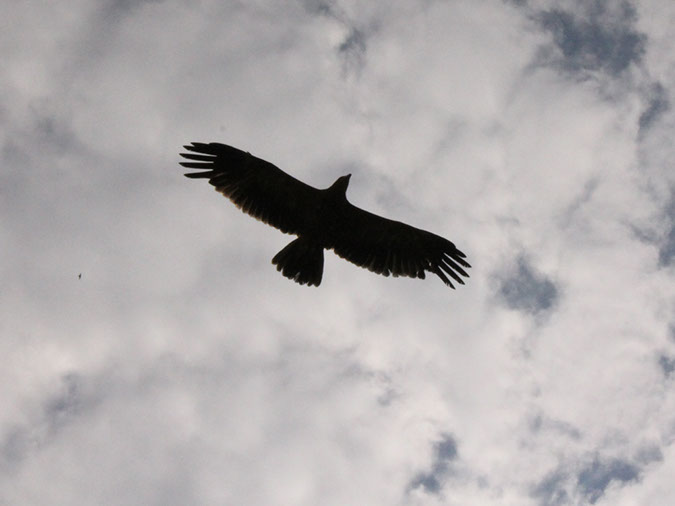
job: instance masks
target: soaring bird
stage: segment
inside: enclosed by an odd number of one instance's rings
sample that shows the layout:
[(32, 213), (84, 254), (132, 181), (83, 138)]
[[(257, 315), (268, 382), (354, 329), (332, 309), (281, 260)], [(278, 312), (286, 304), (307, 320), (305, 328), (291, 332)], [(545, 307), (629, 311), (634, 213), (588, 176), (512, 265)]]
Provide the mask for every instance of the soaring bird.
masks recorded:
[(193, 142), (181, 156), (188, 161), (180, 162), (181, 166), (198, 171), (184, 174), (190, 178), (203, 178), (244, 212), (286, 233), (299, 236), (273, 257), (272, 262), (284, 276), (302, 285), (319, 286), (322, 280), (324, 260), (323, 251), (332, 249), (338, 256), (378, 274), (425, 279), (425, 271), (434, 273), (448, 286), (454, 289), (452, 280), (462, 285), (468, 275), (464, 268), (470, 268), (465, 255), (451, 242), (437, 235), (400, 222), (381, 217), (352, 205), (345, 197), (351, 174), (340, 177), (327, 189), (317, 189), (294, 178), (271, 163), (231, 146), (218, 143), (203, 143)]

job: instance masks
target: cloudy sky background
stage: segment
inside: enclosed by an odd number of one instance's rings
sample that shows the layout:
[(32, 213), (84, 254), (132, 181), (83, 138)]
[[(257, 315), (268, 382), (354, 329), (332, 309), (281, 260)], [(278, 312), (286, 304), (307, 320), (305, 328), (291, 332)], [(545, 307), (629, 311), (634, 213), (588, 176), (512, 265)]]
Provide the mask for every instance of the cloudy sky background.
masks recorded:
[[(675, 4), (669, 0), (613, 1), (329, 1), (72, 1), (68, 5), (32, 0), (8, 3), (0, 22), (0, 355), (0, 503), (30, 505), (113, 504), (346, 505), (675, 505), (675, 147)], [(292, 239), (242, 214), (204, 182), (185, 179), (177, 162), (181, 145), (191, 141), (223, 141), (264, 157), (315, 187), (326, 187), (342, 174), (353, 173), (348, 197), (355, 205), (444, 235), (466, 252), (473, 267), (468, 284), (452, 292), (433, 275), (425, 281), (379, 277), (327, 253), (323, 283), (318, 289), (299, 286), (278, 275), (269, 260)]]

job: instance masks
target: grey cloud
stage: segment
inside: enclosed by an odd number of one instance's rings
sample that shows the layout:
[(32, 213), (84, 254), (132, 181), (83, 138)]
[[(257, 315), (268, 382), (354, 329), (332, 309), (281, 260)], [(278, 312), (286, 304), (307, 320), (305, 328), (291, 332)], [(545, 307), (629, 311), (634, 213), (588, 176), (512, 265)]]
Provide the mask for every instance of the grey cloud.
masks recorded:
[(648, 105), (639, 118), (639, 131), (642, 136), (660, 116), (670, 108), (670, 104), (667, 92), (661, 83), (655, 83), (650, 89), (649, 105)]
[[(52, 156), (68, 153), (83, 147), (72, 128), (72, 121), (71, 114), (66, 105), (56, 103), (54, 99), (47, 98), (33, 101), (28, 108), (25, 123), (21, 125), (4, 124), (8, 132), (2, 147), (1, 155), (13, 166), (16, 161), (25, 163), (32, 157), (40, 156), (44, 158), (45, 152)], [(39, 145), (39, 150), (35, 148)]]
[(670, 377), (670, 376), (675, 370), (675, 358), (672, 358), (665, 355), (660, 355), (658, 361), (660, 367), (663, 373), (666, 377)]
[(659, 262), (661, 266), (668, 266), (672, 263), (675, 256), (675, 223), (671, 227), (662, 244), (659, 251)]
[(668, 230), (659, 248), (659, 264), (664, 267), (671, 265), (675, 256), (675, 190), (672, 190), (670, 201), (666, 208), (665, 212), (669, 229)]
[(69, 417), (77, 413), (82, 405), (82, 391), (81, 378), (77, 375), (72, 373), (65, 375), (62, 379), (62, 389), (60, 393), (53, 398), (48, 400), (45, 406), (45, 414), (50, 424), (54, 426), (62, 423)]
[(324, 16), (335, 20), (347, 29), (347, 34), (337, 48), (337, 54), (341, 61), (343, 71), (345, 75), (359, 73), (365, 64), (367, 48), (367, 41), (370, 29), (363, 28), (368, 26), (368, 22), (356, 21), (349, 16), (336, 2), (325, 0), (308, 0), (304, 2), (305, 10), (314, 15)]
[(329, 0), (305, 0), (303, 4), (306, 10), (311, 14), (324, 15), (330, 16), (334, 15), (334, 2)]
[(571, 224), (576, 213), (592, 200), (599, 186), (599, 178), (592, 178), (585, 183), (582, 190), (579, 194), (570, 204), (561, 216), (560, 223), (562, 227), (567, 227)]
[(626, 3), (621, 4), (617, 12), (609, 12), (605, 2), (594, 2), (584, 17), (559, 9), (551, 9), (540, 13), (537, 17), (541, 26), (552, 34), (555, 44), (562, 54), (562, 60), (555, 57), (551, 62), (569, 71), (600, 70), (617, 76), (632, 63), (640, 61), (645, 51), (645, 36), (637, 32), (633, 27), (636, 17), (634, 8)]
[[(632, 231), (637, 239), (647, 244), (658, 247), (658, 263), (660, 267), (666, 268), (672, 265), (675, 258), (675, 188), (673, 188), (669, 199), (664, 208), (660, 214), (660, 219), (654, 221), (650, 227), (643, 227), (631, 226)], [(672, 335), (675, 339), (675, 330)]]
[(529, 424), (530, 430), (534, 433), (538, 433), (548, 431), (567, 436), (575, 440), (579, 440), (582, 435), (579, 429), (568, 423), (547, 417), (541, 414), (537, 414), (531, 419)]
[(164, 0), (110, 0), (107, 4), (107, 8), (112, 12), (116, 12), (114, 11), (125, 13), (133, 10), (143, 5), (148, 4), (159, 4), (164, 2)]
[(431, 473), (421, 473), (411, 482), (410, 489), (416, 489), (420, 488), (428, 493), (435, 494), (440, 493), (441, 485), (438, 478), (435, 474)]
[[(624, 484), (639, 481), (641, 474), (641, 467), (630, 461), (617, 458), (602, 459), (596, 456), (591, 460), (586, 460), (582, 462), (580, 467), (571, 463), (562, 464), (552, 471), (530, 489), (530, 496), (538, 500), (539, 506), (559, 506), (580, 503), (573, 498), (583, 498), (582, 504), (594, 504), (604, 495), (607, 488), (613, 483)], [(639, 460), (643, 465), (661, 458), (660, 450), (650, 447), (643, 454)]]
[(436, 463), (439, 465), (444, 465), (448, 462), (454, 460), (457, 456), (457, 446), (455, 441), (451, 436), (446, 434), (440, 442), (436, 446)]
[(519, 257), (515, 270), (510, 271), (501, 276), (498, 294), (503, 303), (510, 308), (535, 315), (551, 309), (559, 299), (559, 293), (555, 284), (543, 275), (535, 271), (525, 257)]
[(531, 497), (538, 499), (539, 506), (559, 506), (569, 504), (569, 494), (565, 488), (568, 478), (568, 474), (560, 468), (548, 474), (540, 483), (534, 486), (530, 492)]
[(425, 492), (432, 494), (438, 494), (442, 487), (442, 481), (447, 476), (449, 469), (449, 464), (457, 458), (457, 445), (455, 440), (450, 434), (443, 434), (440, 440), (435, 444), (434, 459), (430, 471), (418, 474), (411, 482), (409, 488), (413, 490), (422, 488)]
[(6, 432), (0, 444), (0, 469), (6, 471), (14, 467), (23, 460), (30, 446), (30, 439), (25, 431), (15, 427)]
[(357, 71), (361, 69), (365, 62), (366, 48), (366, 37), (363, 31), (356, 28), (352, 28), (351, 32), (338, 48), (339, 53), (343, 59), (343, 63), (345, 71)]
[(70, 127), (69, 123), (53, 114), (40, 114), (36, 119), (36, 123), (34, 131), (38, 138), (42, 147), (46, 144), (62, 152), (72, 149), (77, 142), (75, 136)]
[(639, 464), (645, 465), (649, 464), (653, 462), (663, 462), (663, 454), (661, 450), (658, 446), (654, 445), (646, 445), (640, 449), (636, 452), (635, 459)]
[(593, 504), (604, 495), (606, 489), (612, 481), (623, 483), (637, 481), (640, 476), (639, 468), (635, 465), (629, 462), (618, 459), (614, 459), (607, 461), (603, 461), (596, 459), (581, 470), (578, 474), (577, 479), (577, 484), (582, 495), (592, 504)]
[(59, 391), (51, 397), (46, 399), (38, 416), (26, 425), (14, 427), (7, 432), (0, 443), (0, 461), (5, 468), (11, 468), (21, 463), (33, 448), (38, 448), (47, 443), (64, 427), (81, 412), (84, 407), (92, 403), (94, 399), (84, 399), (82, 379), (79, 375), (71, 373), (62, 377)]

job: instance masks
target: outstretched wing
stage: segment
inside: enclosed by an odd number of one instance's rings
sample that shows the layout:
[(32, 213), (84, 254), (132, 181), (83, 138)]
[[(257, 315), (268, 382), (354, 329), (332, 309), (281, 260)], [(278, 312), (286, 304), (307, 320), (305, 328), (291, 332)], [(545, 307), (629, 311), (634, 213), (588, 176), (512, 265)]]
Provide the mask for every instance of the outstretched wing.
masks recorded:
[(318, 190), (292, 177), (274, 165), (239, 149), (219, 143), (194, 143), (184, 146), (190, 153), (181, 153), (182, 157), (190, 161), (179, 162), (183, 167), (201, 170), (184, 174), (190, 178), (206, 178), (215, 189), (228, 198), (244, 212), (286, 233), (298, 234), (307, 229), (307, 220), (317, 205), (320, 194)]
[(434, 273), (440, 277), (446, 285), (455, 288), (449, 277), (459, 284), (465, 284), (462, 276), (469, 277), (464, 268), (470, 267), (465, 254), (455, 247), (453, 243), (439, 236), (403, 223), (378, 216), (347, 203), (340, 220), (339, 232), (334, 239), (333, 249), (337, 255), (355, 264), (382, 275), (404, 276), (425, 279), (425, 270)]

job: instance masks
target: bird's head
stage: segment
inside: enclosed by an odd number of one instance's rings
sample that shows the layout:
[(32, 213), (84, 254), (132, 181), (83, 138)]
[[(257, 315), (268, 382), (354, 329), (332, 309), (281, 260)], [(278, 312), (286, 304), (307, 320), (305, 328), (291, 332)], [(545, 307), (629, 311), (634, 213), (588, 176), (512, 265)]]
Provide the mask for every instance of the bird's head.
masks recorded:
[(331, 186), (329, 190), (346, 198), (346, 193), (350, 180), (351, 174), (347, 174), (347, 175), (339, 177)]

